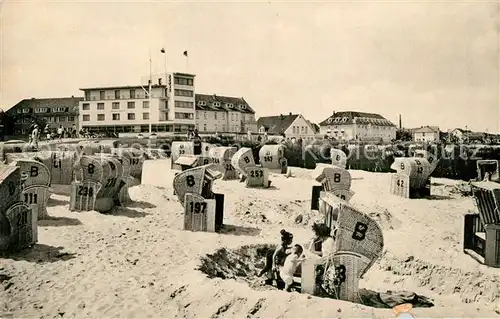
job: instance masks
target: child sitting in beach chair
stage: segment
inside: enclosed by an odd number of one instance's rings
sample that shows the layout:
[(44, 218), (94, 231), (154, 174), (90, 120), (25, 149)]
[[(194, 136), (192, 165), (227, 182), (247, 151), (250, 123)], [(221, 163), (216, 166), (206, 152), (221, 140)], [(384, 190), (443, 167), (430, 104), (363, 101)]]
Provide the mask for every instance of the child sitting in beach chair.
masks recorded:
[(259, 272), (258, 277), (259, 277), (266, 273), (268, 274), (268, 279), (266, 280), (266, 284), (272, 284), (273, 280), (276, 279), (278, 289), (284, 289), (285, 284), (281, 278), (279, 272), (279, 268), (284, 265), (285, 259), (287, 255), (287, 250), (293, 241), (293, 234), (290, 233), (283, 229), (280, 233), (281, 233), (281, 243), (274, 251), (272, 250), (269, 251), (266, 257), (266, 263), (263, 269)]
[(303, 255), (303, 247), (297, 244), (293, 248), (293, 252), (286, 257), (284, 264), (280, 269), (280, 276), (285, 284), (284, 290), (289, 292), (294, 282), (293, 278), (296, 271), (301, 262), (305, 260), (305, 258)]

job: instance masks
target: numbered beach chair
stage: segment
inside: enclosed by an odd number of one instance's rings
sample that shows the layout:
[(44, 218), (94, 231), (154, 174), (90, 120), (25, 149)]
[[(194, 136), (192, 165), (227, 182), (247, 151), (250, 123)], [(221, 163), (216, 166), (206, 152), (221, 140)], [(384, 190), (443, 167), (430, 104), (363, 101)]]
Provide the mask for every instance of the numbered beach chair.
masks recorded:
[(210, 162), (214, 164), (215, 169), (219, 170), (222, 175), (222, 180), (233, 180), (238, 178), (236, 170), (231, 163), (233, 157), (237, 151), (237, 147), (212, 147), (209, 151), (209, 156)]
[(259, 151), (259, 157), (260, 165), (264, 168), (273, 173), (286, 174), (288, 170), (287, 160), (285, 157), (285, 146), (280, 144), (276, 145), (263, 145)]
[(500, 184), (488, 181), (481, 182), (471, 182), (471, 187), (478, 213), (464, 215), (464, 252), (483, 264), (492, 267), (500, 268), (500, 196)]
[[(376, 222), (367, 215), (358, 210), (345, 201), (326, 192), (321, 194), (327, 195), (331, 206), (337, 210), (338, 218), (333, 223), (331, 218), (325, 216), (325, 221), (332, 229), (336, 227), (336, 248), (334, 256), (321, 263), (313, 260), (305, 264), (302, 274), (302, 293), (317, 294), (316, 271), (318, 265), (324, 265), (324, 270), (334, 266), (337, 280), (331, 290), (333, 290), (337, 299), (354, 302), (359, 302), (359, 280), (372, 266), (382, 254), (384, 243), (382, 230)], [(327, 272), (325, 270), (323, 280), (325, 280)]]
[(128, 158), (130, 164), (130, 168), (129, 175), (133, 177), (137, 181), (134, 181), (134, 185), (139, 185), (142, 180), (142, 175), (145, 158), (144, 152), (138, 149), (132, 148), (113, 148), (109, 151), (112, 155), (116, 155), (122, 157)]
[[(223, 222), (224, 200), (224, 194), (216, 193), (212, 191), (213, 182), (217, 179), (223, 177), (220, 173), (212, 169), (212, 165), (206, 165), (204, 166), (196, 167), (179, 173), (174, 177), (173, 184), (174, 189), (179, 201), (183, 205), (185, 212), (185, 224), (186, 230), (212, 231), (216, 231), (221, 227)], [(202, 210), (209, 216), (204, 218), (215, 221), (208, 224), (193, 223), (193, 214), (199, 214), (200, 210), (194, 210), (194, 208), (202, 206), (191, 206), (186, 201), (186, 199), (193, 203), (197, 203), (206, 202), (200, 205), (213, 205), (213, 210), (211, 206), (203, 206), (211, 210)], [(205, 225), (212, 225), (210, 227)]]
[(196, 231), (215, 232), (219, 231), (223, 224), (223, 209), (217, 207), (217, 199), (207, 199), (197, 194), (190, 193), (186, 193), (184, 201), (184, 230)]
[(417, 158), (413, 157), (411, 158), (395, 158), (395, 162), (390, 167), (397, 172), (391, 176), (390, 192), (395, 195), (406, 198), (419, 198), (431, 195), (431, 188), (430, 177), (431, 167), (426, 158)]
[(30, 207), (20, 200), (24, 181), (21, 175), (21, 169), (13, 165), (0, 166), (0, 193), (3, 199), (0, 203), (0, 252), (16, 252), (34, 245), (37, 241), (37, 215), (32, 211)]
[(37, 220), (48, 219), (47, 207), (46, 209), (48, 199), (50, 196), (50, 191), (49, 187), (51, 183), (51, 177), (49, 169), (42, 163), (36, 160), (24, 159), (19, 159), (9, 164), (20, 168), (21, 174), (25, 175), (23, 190), (20, 195), (20, 200), (30, 207), (33, 213), (37, 215)]
[[(82, 156), (75, 171), (75, 177), (77, 182), (94, 182), (101, 186), (97, 188), (99, 192), (95, 194), (95, 202), (92, 203), (93, 196), (87, 195), (90, 197), (82, 202), (87, 203), (91, 203), (88, 208), (88, 210), (95, 210), (104, 213), (110, 211), (114, 206), (114, 200), (116, 197), (123, 184), (121, 179), (123, 175), (123, 167), (117, 159), (109, 157), (93, 156)], [(77, 185), (72, 187), (70, 210), (76, 206), (72, 202), (79, 196), (84, 196), (79, 194)], [(85, 212), (85, 207), (80, 210)]]
[(119, 179), (119, 183), (120, 187), (119, 191), (115, 195), (114, 200), (116, 205), (125, 206), (132, 202), (129, 193), (129, 188), (135, 185), (135, 181), (134, 177), (130, 176), (131, 167), (130, 166), (130, 161), (128, 157), (118, 155), (108, 154), (101, 153), (100, 156), (107, 156), (115, 159), (119, 162), (122, 167), (123, 172), (121, 177)]
[(477, 160), (476, 164), (477, 168), (477, 180), (480, 181), (487, 181), (500, 182), (500, 179), (499, 164), (498, 160)]
[(236, 169), (238, 173), (244, 176), (246, 176), (246, 167), (251, 166), (256, 166), (255, 161), (253, 155), (252, 149), (244, 147), (245, 148), (240, 148), (233, 156), (231, 160), (231, 162), (232, 166)]
[(413, 155), (417, 158), (424, 158), (428, 161), (430, 166), (429, 169), (429, 177), (433, 173), (437, 166), (439, 162), (439, 160), (437, 156), (437, 151), (435, 152), (436, 154), (433, 154), (432, 152), (425, 150), (415, 150)]
[(332, 161), (332, 165), (345, 169), (347, 165), (347, 155), (342, 150), (333, 148), (330, 151), (331, 159)]
[(329, 192), (337, 196), (339, 196), (344, 200), (349, 201), (355, 193), (350, 190), (352, 182), (351, 176), (348, 170), (334, 165), (323, 165), (325, 166), (320, 166), (314, 171), (313, 176), (316, 182), (320, 183), (320, 185), (312, 185), (311, 206), (311, 210), (319, 210), (320, 199), (320, 193), (324, 191)]

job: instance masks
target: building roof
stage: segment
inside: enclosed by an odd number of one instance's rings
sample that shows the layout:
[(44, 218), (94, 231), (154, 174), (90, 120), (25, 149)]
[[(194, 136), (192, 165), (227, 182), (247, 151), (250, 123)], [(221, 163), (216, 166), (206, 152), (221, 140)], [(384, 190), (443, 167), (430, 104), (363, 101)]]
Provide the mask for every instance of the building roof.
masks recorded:
[[(242, 96), (241, 98), (237, 97), (221, 96), (214, 94), (210, 95), (206, 94), (195, 94), (196, 108), (197, 110), (220, 111), (238, 111), (244, 113), (256, 114), (255, 112), (248, 104)], [(221, 106), (214, 105), (214, 102), (219, 102)], [(230, 108), (227, 104), (233, 104), (234, 108)]]
[(286, 131), (299, 115), (300, 114), (290, 114), (288, 115), (271, 116), (265, 117), (260, 117), (257, 121), (257, 128), (265, 127), (266, 132), (273, 134), (280, 134)]
[(175, 77), (175, 75), (182, 76), (194, 77), (197, 75), (193, 74), (179, 72), (175, 72), (173, 73)]
[(439, 133), (440, 131), (439, 127), (435, 126), (423, 126), (419, 128), (412, 129), (410, 130), (414, 133)]
[[(148, 87), (147, 83), (145, 86), (140, 85), (130, 86), (115, 86), (103, 87), (83, 88), (78, 89), (82, 91), (99, 90), (109, 90), (128, 89), (140, 89)], [(165, 85), (161, 85), (155, 84), (151, 86), (153, 87), (151, 88), (164, 88), (168, 87)]]
[(351, 124), (366, 125), (389, 126), (396, 126), (381, 115), (374, 113), (370, 113), (351, 111), (345, 111), (343, 112), (336, 112), (332, 115), (323, 121), (319, 123), (319, 126), (338, 125), (346, 125)]
[[(14, 115), (18, 109), (31, 108), (29, 109), (40, 108), (47, 108), (51, 110), (55, 108), (64, 107), (66, 111), (58, 113), (72, 112), (78, 112), (78, 106), (79, 102), (84, 100), (83, 97), (64, 97), (62, 98), (39, 98), (41, 99), (34, 98), (28, 99), (24, 99), (6, 111), (10, 115)], [(50, 112), (52, 113), (56, 113), (58, 112)]]

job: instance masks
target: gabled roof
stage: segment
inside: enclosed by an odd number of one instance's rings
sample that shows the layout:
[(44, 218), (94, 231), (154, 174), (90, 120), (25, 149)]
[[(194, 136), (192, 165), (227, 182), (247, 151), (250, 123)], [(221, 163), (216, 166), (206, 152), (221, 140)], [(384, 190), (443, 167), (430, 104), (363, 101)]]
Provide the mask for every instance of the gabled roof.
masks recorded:
[(413, 134), (414, 133), (439, 133), (440, 131), (439, 127), (435, 126), (421, 126), (423, 127), (412, 129)]
[[(238, 111), (244, 113), (256, 114), (255, 112), (248, 104), (243, 97), (239, 98), (237, 97), (221, 96), (213, 94), (214, 95), (202, 94), (195, 94), (195, 102), (197, 110), (218, 111)], [(225, 104), (233, 104), (234, 108), (230, 108)], [(221, 106), (216, 106), (212, 103), (219, 102)], [(205, 105), (202, 105), (198, 102), (205, 102)]]
[(267, 132), (273, 134), (280, 134), (286, 131), (290, 126), (299, 116), (298, 114), (290, 114), (288, 115), (271, 116), (265, 117), (260, 117), (257, 121), (257, 126), (259, 130), (263, 126)]
[(390, 126), (396, 126), (381, 115), (374, 113), (370, 113), (351, 111), (345, 111), (343, 112), (337, 112), (323, 121), (319, 123), (319, 126), (338, 125), (356, 124), (361, 125), (365, 125)]
[(63, 107), (67, 110), (64, 112), (78, 112), (78, 106), (79, 102), (84, 100), (83, 97), (64, 97), (62, 98), (42, 98), (38, 99), (34, 98), (28, 99), (24, 99), (6, 111), (9, 115), (17, 114), (17, 110), (21, 108), (28, 108), (32, 109), (37, 108), (47, 108), (51, 110), (55, 108)]
[(320, 128), (317, 124), (313, 123), (308, 120), (306, 120), (306, 121), (314, 131), (315, 135), (316, 134), (320, 132)]

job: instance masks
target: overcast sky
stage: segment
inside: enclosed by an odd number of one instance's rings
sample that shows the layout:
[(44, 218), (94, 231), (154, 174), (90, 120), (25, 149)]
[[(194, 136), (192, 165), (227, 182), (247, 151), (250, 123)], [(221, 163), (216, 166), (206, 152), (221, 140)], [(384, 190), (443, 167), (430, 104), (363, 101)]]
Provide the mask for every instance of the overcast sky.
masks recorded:
[[(404, 126), (438, 125), (443, 129), (467, 126), (475, 130), (499, 131), (499, 56), (497, 46), (500, 13), (497, 4), (489, 2), (449, 3), (415, 2), (277, 2), (273, 1), (229, 3), (217, 2), (119, 2), (105, 1), (83, 2), (17, 2), (6, 0), (1, 4), (1, 66), (0, 107), (7, 109), (24, 98), (82, 96), (81, 87), (137, 84), (149, 74), (148, 54), (151, 47), (154, 74), (164, 71), (164, 59), (159, 50), (165, 45), (168, 55), (167, 65), (169, 70), (195, 73), (196, 92), (244, 97), (260, 116), (298, 113), (315, 122), (322, 121), (335, 111), (353, 110), (379, 113), (397, 124), (398, 114), (402, 115)], [(181, 53), (188, 51), (188, 61)]]

